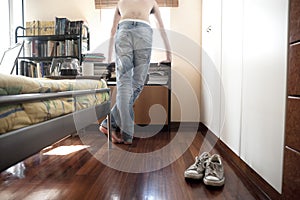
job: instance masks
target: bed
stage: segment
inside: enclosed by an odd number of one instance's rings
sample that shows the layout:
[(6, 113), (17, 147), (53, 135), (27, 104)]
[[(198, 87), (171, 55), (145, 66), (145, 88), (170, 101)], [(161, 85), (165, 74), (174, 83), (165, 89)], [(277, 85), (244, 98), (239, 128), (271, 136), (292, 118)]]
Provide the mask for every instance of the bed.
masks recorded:
[(107, 86), (105, 80), (77, 79), (71, 79), (55, 80), (44, 78), (39, 79), (13, 75), (0, 74), (0, 172), (36, 153), (48, 146), (78, 131), (102, 118), (107, 116), (110, 122), (110, 90)]

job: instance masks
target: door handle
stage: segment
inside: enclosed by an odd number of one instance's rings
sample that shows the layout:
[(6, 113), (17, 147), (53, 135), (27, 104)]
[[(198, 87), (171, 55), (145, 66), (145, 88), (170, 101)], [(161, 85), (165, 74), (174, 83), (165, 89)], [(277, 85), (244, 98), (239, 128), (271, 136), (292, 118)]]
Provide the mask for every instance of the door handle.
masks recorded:
[(211, 32), (212, 28), (212, 26), (211, 25), (207, 27), (206, 32), (209, 32), (207, 33)]

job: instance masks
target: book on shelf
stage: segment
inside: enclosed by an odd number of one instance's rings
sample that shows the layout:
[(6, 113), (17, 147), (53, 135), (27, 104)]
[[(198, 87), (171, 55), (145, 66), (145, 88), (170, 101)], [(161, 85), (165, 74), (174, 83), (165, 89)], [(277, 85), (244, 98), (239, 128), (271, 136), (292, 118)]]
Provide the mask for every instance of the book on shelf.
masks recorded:
[(55, 22), (53, 21), (41, 21), (39, 22), (39, 26), (38, 31), (39, 29), (38, 35), (54, 35), (55, 33)]
[(52, 57), (56, 55), (56, 41), (54, 41), (48, 40), (47, 43), (47, 55), (48, 57)]
[(82, 21), (70, 21), (69, 26), (68, 28), (70, 29), (66, 32), (69, 34), (83, 34), (81, 35), (86, 36), (86, 33), (85, 32), (81, 33), (80, 32), (82, 26), (84, 22)]
[(77, 57), (79, 56), (78, 47), (78, 42), (74, 40), (53, 41), (53, 40), (42, 41), (37, 39), (33, 39), (33, 40), (24, 42), (24, 56), (27, 57), (44, 57), (65, 56), (72, 56)]
[(55, 34), (58, 35), (75, 35), (82, 34), (83, 37), (87, 37), (87, 30), (82, 28), (84, 21), (79, 20), (75, 21), (72, 21), (65, 17), (55, 17)]
[(55, 22), (53, 21), (43, 21), (35, 20), (33, 21), (28, 21), (27, 20), (25, 29), (26, 35), (26, 36), (30, 36), (47, 35), (54, 35), (55, 33)]
[(87, 38), (88, 36), (88, 32), (86, 23), (82, 20), (72, 21), (65, 17), (55, 17), (55, 20), (51, 21), (42, 21), (38, 20), (28, 21), (26, 23), (25, 32), (26, 36), (31, 36), (52, 35), (76, 35), (81, 34), (83, 38)]
[(35, 21), (30, 21), (26, 22), (25, 33), (26, 31), (26, 36), (33, 36), (38, 35), (39, 21), (33, 20)]
[(67, 18), (63, 17), (55, 17), (55, 34), (58, 35), (63, 35), (67, 34), (69, 23), (69, 20)]
[(22, 60), (21, 62), (20, 60), (19, 72), (20, 70), (20, 75), (37, 78), (39, 78), (50, 75), (50, 69), (51, 63), (47, 62), (35, 62)]
[(31, 50), (32, 52), (31, 53), (32, 57), (38, 57), (39, 51), (38, 53), (38, 49), (39, 41), (37, 40), (32, 40), (31, 43), (32, 45)]

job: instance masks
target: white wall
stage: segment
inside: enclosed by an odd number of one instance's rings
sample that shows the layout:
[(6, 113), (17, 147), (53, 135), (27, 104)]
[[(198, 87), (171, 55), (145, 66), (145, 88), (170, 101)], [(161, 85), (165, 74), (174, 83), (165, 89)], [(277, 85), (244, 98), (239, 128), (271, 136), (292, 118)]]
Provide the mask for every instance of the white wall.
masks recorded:
[(108, 12), (112, 12), (109, 10), (96, 10), (94, 4), (93, 0), (84, 1), (78, 0), (66, 0), (62, 1), (58, 0), (54, 0), (50, 1), (46, 0), (38, 0), (40, 1), (32, 0), (25, 0), (25, 21), (42, 20), (40, 21), (55, 20), (55, 17), (66, 17), (71, 20), (83, 20), (88, 23), (89, 28), (91, 35), (91, 49), (93, 49), (109, 38), (110, 33), (107, 27), (108, 23), (110, 28), (112, 20), (102, 19), (100, 14), (106, 16)]
[[(220, 123), (220, 132), (215, 134), (226, 144), (252, 168), (281, 194), (282, 187), (282, 174), (283, 152), (285, 108), (286, 84), (287, 56), (287, 32), (288, 0), (213, 0), (204, 0), (203, 9), (209, 9), (209, 7), (205, 7), (205, 2), (215, 3), (212, 9), (218, 8), (221, 4), (221, 42), (218, 44), (213, 44), (216, 48), (211, 55), (215, 55), (216, 63), (220, 62), (220, 75), (223, 87), (220, 92), (221, 102), (220, 110), (214, 111), (220, 114), (221, 120), (224, 115), (224, 124)], [(209, 99), (210, 94), (203, 91), (203, 100)], [(213, 88), (212, 93), (217, 93), (219, 88)], [(205, 101), (202, 104), (209, 106), (209, 102)], [(219, 41), (218, 36), (214, 40)], [(218, 54), (221, 47), (221, 55)], [(207, 10), (207, 12), (215, 12), (213, 11)]]
[(185, 122), (183, 121), (192, 122), (200, 122), (200, 99), (201, 57), (201, 1), (183, 1), (179, 1), (179, 8), (171, 8), (170, 23), (170, 28), (173, 33), (171, 36), (171, 45), (174, 52), (173, 56), (172, 77), (172, 121)]
[[(172, 86), (173, 93), (172, 98), (172, 112), (171, 121), (186, 121), (199, 122), (200, 81), (200, 61), (201, 21), (201, 1), (179, 1), (179, 8), (161, 8), (166, 29), (169, 29), (168, 34), (170, 39), (172, 50), (176, 51), (173, 56), (172, 71), (173, 69)], [(84, 20), (88, 23), (91, 36), (91, 49), (104, 49), (102, 53), (107, 53), (107, 40), (109, 39), (114, 9), (110, 9), (96, 10), (94, 6), (94, 0), (88, 0), (84, 1), (78, 0), (54, 0), (50, 1), (46, 0), (25, 0), (25, 21), (38, 20), (54, 20), (55, 16), (62, 17), (66, 17), (72, 20)], [(153, 53), (153, 62), (157, 62), (165, 59), (164, 54), (157, 49)], [(180, 48), (189, 42), (194, 48), (187, 49)], [(190, 98), (194, 98), (194, 104), (190, 103)], [(193, 62), (188, 62), (192, 56)], [(188, 113), (190, 114), (183, 114), (183, 112)], [(189, 24), (185, 23), (189, 20)]]

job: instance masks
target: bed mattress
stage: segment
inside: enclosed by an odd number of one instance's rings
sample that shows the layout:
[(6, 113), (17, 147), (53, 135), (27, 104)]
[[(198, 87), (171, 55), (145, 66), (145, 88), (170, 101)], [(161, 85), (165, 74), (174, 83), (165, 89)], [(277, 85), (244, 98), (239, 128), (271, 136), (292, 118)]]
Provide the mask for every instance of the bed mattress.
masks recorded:
[[(37, 100), (33, 102), (24, 102), (16, 104), (12, 104), (0, 105), (0, 134), (6, 133), (10, 131), (18, 129), (35, 124), (80, 110), (86, 108), (98, 105), (109, 100), (109, 93), (92, 93), (86, 95), (44, 100)], [(57, 93), (66, 91), (89, 90), (107, 88), (107, 83), (103, 80), (73, 79), (54, 80), (45, 78), (33, 78), (21, 76), (0, 74), (0, 98), (9, 95), (14, 95), (17, 99), (19, 94), (28, 94), (28, 95), (40, 93)]]

